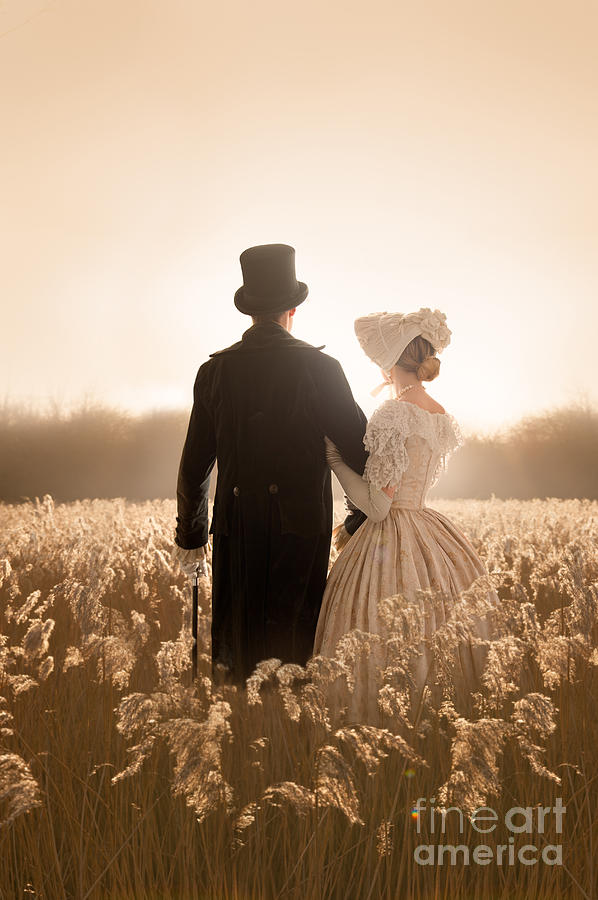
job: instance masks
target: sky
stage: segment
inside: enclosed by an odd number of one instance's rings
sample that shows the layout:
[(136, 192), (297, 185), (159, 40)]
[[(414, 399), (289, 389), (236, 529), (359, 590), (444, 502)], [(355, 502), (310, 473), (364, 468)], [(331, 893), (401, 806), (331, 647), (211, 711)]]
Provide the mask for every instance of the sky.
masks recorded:
[(452, 0), (448, 2), (273, 0), (209, 3), (178, 0), (6, 0), (0, 3), (0, 112), (3, 133), (0, 175), (0, 259), (3, 277), (0, 370), (0, 399), (10, 403), (76, 405), (86, 398), (136, 411), (166, 407), (191, 408), (194, 374), (210, 353), (237, 341), (252, 322), (232, 305), (234, 292), (242, 283), (239, 255), (248, 246), (279, 241), (296, 247), (297, 277), (309, 285), (309, 296), (296, 313), (293, 334), (340, 359), (356, 398), (369, 415), (383, 397), (370, 397), (380, 372), (361, 352), (353, 331), (353, 319), (370, 312), (441, 308), (453, 335), (443, 355), (440, 377), (428, 389), (468, 430), (495, 430), (531, 413), (578, 401), (598, 404), (596, 337), (598, 330), (598, 4), (576, 0)]

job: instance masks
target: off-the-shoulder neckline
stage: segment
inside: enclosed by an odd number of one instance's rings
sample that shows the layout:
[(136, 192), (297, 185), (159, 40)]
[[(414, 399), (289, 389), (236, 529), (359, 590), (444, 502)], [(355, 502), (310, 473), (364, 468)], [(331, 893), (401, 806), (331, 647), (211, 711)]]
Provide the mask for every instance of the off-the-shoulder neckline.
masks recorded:
[(401, 400), (397, 398), (390, 398), (387, 402), (391, 402), (403, 405), (407, 405), (415, 408), (420, 410), (430, 416), (435, 416), (446, 417), (447, 419), (451, 417), (449, 413), (445, 412), (441, 413), (435, 413), (428, 410), (408, 400)]

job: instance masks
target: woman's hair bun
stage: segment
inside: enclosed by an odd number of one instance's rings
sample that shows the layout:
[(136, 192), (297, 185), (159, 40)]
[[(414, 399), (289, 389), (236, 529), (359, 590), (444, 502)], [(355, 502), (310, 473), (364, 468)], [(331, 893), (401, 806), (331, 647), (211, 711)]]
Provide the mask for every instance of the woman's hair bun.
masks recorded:
[(434, 348), (430, 342), (421, 335), (417, 335), (406, 347), (396, 363), (397, 366), (404, 369), (409, 372), (414, 372), (419, 381), (430, 381), (438, 376), (440, 367), (440, 360), (436, 357)]
[(416, 372), (416, 377), (421, 381), (431, 381), (438, 376), (440, 368), (440, 360), (435, 356), (429, 356), (420, 363)]

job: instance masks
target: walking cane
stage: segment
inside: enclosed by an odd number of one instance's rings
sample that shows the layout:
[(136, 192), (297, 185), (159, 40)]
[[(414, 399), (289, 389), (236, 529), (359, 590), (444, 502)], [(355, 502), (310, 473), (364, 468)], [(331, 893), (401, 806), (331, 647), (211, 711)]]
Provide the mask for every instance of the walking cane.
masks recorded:
[(193, 638), (192, 657), (192, 678), (194, 682), (197, 678), (197, 662), (198, 650), (197, 646), (198, 606), (198, 600), (199, 566), (193, 571), (192, 592), (192, 634)]

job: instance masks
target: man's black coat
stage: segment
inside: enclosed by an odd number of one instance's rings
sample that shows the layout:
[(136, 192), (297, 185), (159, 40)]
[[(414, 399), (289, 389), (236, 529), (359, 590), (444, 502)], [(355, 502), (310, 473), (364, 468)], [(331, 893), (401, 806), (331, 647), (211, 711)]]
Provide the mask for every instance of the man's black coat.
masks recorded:
[[(347, 464), (362, 474), (367, 456), (363, 442), (367, 418), (356, 403), (339, 362), (321, 350), (293, 337), (275, 322), (255, 324), (244, 333), (240, 342), (214, 354), (198, 371), (194, 387), (194, 401), (178, 474), (176, 543), (183, 548), (203, 547), (213, 533), (212, 626), (212, 668), (217, 677), (216, 664), (223, 663), (231, 679), (241, 684), (262, 658), (277, 657), (283, 661), (304, 664), (310, 656), (327, 573), (333, 512), (330, 470), (325, 457), (324, 434), (336, 444)], [(208, 533), (208, 493), (210, 474), (217, 459), (218, 473), (212, 522)]]

